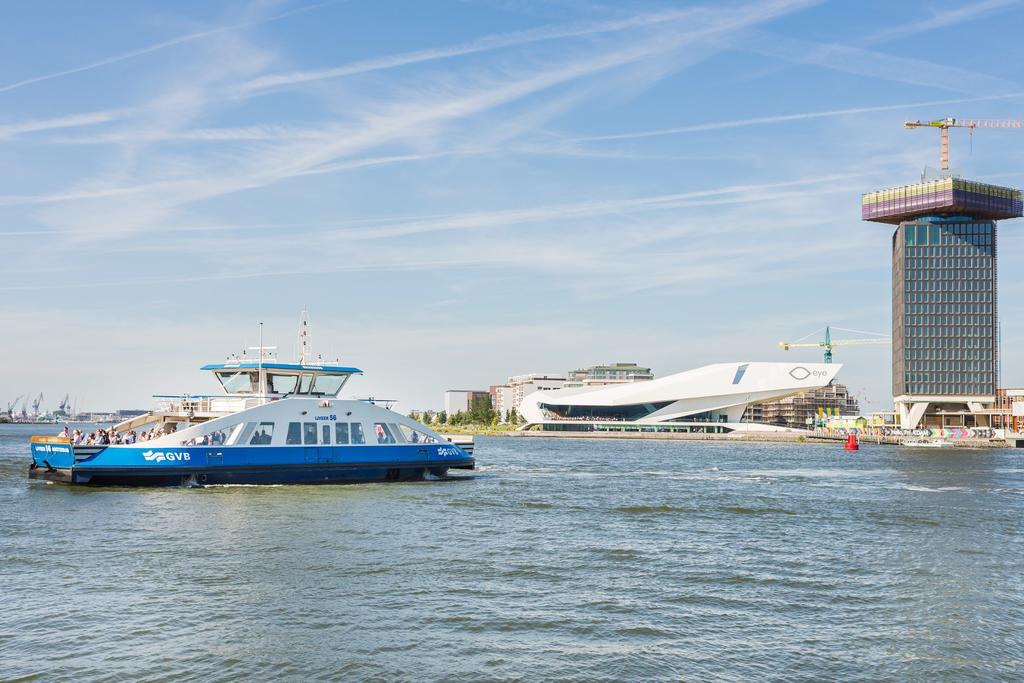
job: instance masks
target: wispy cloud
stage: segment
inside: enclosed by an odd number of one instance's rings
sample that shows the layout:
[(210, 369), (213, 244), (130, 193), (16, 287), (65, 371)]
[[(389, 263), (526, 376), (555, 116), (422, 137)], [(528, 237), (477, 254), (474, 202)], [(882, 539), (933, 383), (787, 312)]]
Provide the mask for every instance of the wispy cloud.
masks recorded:
[(56, 79), (88, 71), (149, 54), (175, 46), (245, 28), (276, 21), (307, 12), (329, 5), (336, 4), (344, 0), (329, 0), (323, 2), (295, 9), (268, 17), (256, 19), (187, 34), (141, 48), (111, 56), (78, 66), (14, 82), (0, 87), (0, 94), (33, 84)]
[[(787, 192), (780, 190), (751, 191), (721, 199), (735, 206), (716, 205), (708, 214), (691, 210), (701, 204), (679, 202), (623, 208), (621, 202), (602, 206), (588, 202), (578, 203), (573, 218), (560, 218), (556, 207), (538, 207), (532, 214), (489, 215), (485, 221), (476, 217), (456, 229), (518, 227), (535, 220), (538, 231), (551, 224), (563, 226), (546, 238), (544, 249), (539, 249), (530, 232), (519, 229), (469, 236), (442, 247), (433, 242), (418, 245), (405, 240), (388, 245), (388, 249), (347, 249), (348, 257), (341, 262), (281, 268), (280, 262), (301, 262), (310, 238), (327, 251), (333, 250), (330, 232), (296, 233), (295, 243), (282, 243), (278, 237), (233, 236), (223, 242), (203, 236), (142, 247), (138, 253), (120, 246), (115, 254), (122, 259), (131, 253), (145, 254), (147, 249), (164, 256), (191, 249), (197, 254), (233, 253), (231, 269), (209, 268), (193, 274), (152, 275), (146, 271), (109, 278), (90, 277), (80, 282), (81, 287), (147, 286), (319, 276), (352, 273), (446, 272), (469, 270), (492, 274), (496, 268), (538, 272), (557, 279), (586, 301), (689, 283), (709, 284), (728, 281), (731, 287), (767, 282), (791, 276), (791, 263), (813, 255), (822, 272), (855, 271), (863, 267), (862, 261), (848, 257), (841, 266), (821, 257), (831, 251), (846, 253), (862, 251), (867, 236), (851, 236), (840, 244), (825, 246), (805, 241), (806, 230), (816, 231), (835, 215), (831, 195), (842, 190), (842, 183), (833, 183), (831, 188), (809, 187), (804, 191)], [(770, 247), (743, 235), (762, 228), (757, 220), (767, 205), (788, 229)], [(80, 285), (74, 276), (31, 282), (11, 282), (0, 285), (2, 291), (41, 291), (75, 288)], [(634, 223), (629, 216), (668, 207), (680, 209), (673, 217)], [(712, 236), (704, 230), (709, 214), (728, 227)], [(615, 237), (625, 228), (637, 233), (626, 245)], [(272, 255), (272, 261), (249, 260), (248, 254)], [(787, 219), (786, 207), (793, 207), (795, 220)], [(756, 254), (757, 269), (746, 268)], [(149, 263), (149, 255), (129, 262)], [(603, 223), (593, 222), (599, 215), (611, 219)], [(817, 272), (814, 265), (805, 265), (806, 273)], [(582, 219), (574, 230), (569, 226), (572, 220)], [(729, 240), (730, 247), (723, 250), (722, 241)], [(351, 248), (351, 239), (340, 242)]]
[(652, 130), (570, 138), (566, 142), (578, 142), (632, 139), (753, 126), (822, 118), (827, 118), (886, 111), (895, 111), (942, 105), (1010, 99), (1024, 97), (1024, 91), (1006, 94), (978, 97), (923, 101), (919, 102), (840, 109), (769, 116), (704, 123)]
[(546, 41), (615, 32), (678, 21), (698, 14), (697, 10), (687, 9), (637, 15), (628, 19), (564, 26), (551, 26), (516, 32), (486, 36), (449, 47), (421, 50), (359, 61), (336, 67), (325, 69), (297, 71), (261, 76), (250, 80), (236, 87), (238, 92), (249, 93), (281, 87), (378, 71), (420, 63), (445, 59)]
[(0, 139), (15, 137), (21, 134), (102, 124), (112, 122), (124, 114), (118, 110), (72, 114), (56, 117), (3, 124), (0, 124)]
[[(767, 253), (755, 243), (738, 244), (726, 252), (715, 242), (692, 243), (670, 249), (663, 248), (635, 260), (610, 243), (596, 246), (567, 261), (563, 256), (568, 251), (578, 251), (579, 235), (572, 238), (552, 240), (549, 249), (539, 251), (530, 241), (489, 240), (489, 245), (465, 244), (448, 247), (445, 255), (407, 248), (378, 253), (355, 254), (348, 260), (323, 266), (312, 265), (290, 268), (270, 267), (234, 262), (232, 269), (194, 274), (153, 275), (142, 273), (128, 277), (90, 277), (80, 280), (74, 277), (1, 283), (0, 291), (23, 292), (112, 287), (147, 287), (172, 284), (180, 285), (251, 280), (271, 281), (279, 278), (324, 276), (351, 273), (450, 272), (454, 270), (488, 271), (497, 267), (545, 273), (568, 279), (568, 285), (588, 299), (599, 299), (628, 292), (637, 292), (689, 282), (701, 282), (706, 285), (719, 280), (731, 280), (733, 285), (768, 281), (789, 273), (787, 264), (806, 253), (820, 257), (829, 251), (847, 252), (856, 242), (824, 248), (819, 245), (791, 246), (783, 253)], [(760, 266), (755, 272), (743, 267), (756, 253)], [(231, 242), (232, 252), (255, 245)], [(822, 271), (837, 272), (836, 265), (821, 264)], [(842, 268), (854, 270), (860, 265), (848, 261)], [(119, 256), (133, 252), (118, 250)], [(172, 253), (158, 248), (157, 253)]]
[[(508, 227), (553, 220), (566, 221), (608, 216), (619, 216), (633, 212), (662, 211), (686, 207), (783, 201), (791, 202), (802, 196), (821, 196), (820, 186), (834, 185), (840, 181), (871, 176), (870, 170), (842, 174), (816, 174), (807, 177), (769, 183), (731, 185), (686, 192), (619, 199), (590, 200), (493, 211), (484, 211), (409, 217), (310, 223), (258, 223), (167, 226), (168, 233), (269, 232), (300, 231), (350, 240), (384, 239), (430, 232)], [(0, 237), (62, 235), (75, 234), (75, 229), (0, 232)], [(116, 230), (96, 231), (96, 235), (109, 236), (120, 232)], [(794, 194), (786, 191), (799, 190)]]
[(710, 189), (626, 199), (596, 200), (485, 212), (472, 212), (372, 225), (355, 226), (333, 231), (332, 237), (351, 240), (381, 239), (433, 232), (503, 227), (554, 220), (566, 221), (632, 212), (658, 211), (703, 205), (749, 203), (777, 200), (783, 197), (781, 191), (794, 188), (826, 186), (844, 180), (868, 176), (868, 172), (827, 175), (823, 174), (785, 181), (770, 183), (733, 185)]
[(929, 17), (905, 24), (884, 29), (870, 35), (864, 42), (871, 43), (880, 42), (966, 23), (1011, 7), (1020, 5), (1020, 0), (983, 0), (975, 3), (958, 6), (952, 9), (935, 12)]
[[(178, 142), (209, 142), (213, 143), (275, 141), (290, 139), (312, 139), (320, 136), (315, 127), (305, 126), (264, 125), (217, 128), (198, 128), (173, 131), (153, 130), (128, 130), (69, 137), (50, 137), (47, 142), (59, 144), (86, 145), (108, 145), (113, 144), (157, 142), (161, 143)], [(71, 126), (57, 125), (39, 128), (27, 127), (24, 132)], [(89, 125), (108, 122), (115, 117), (111, 117), (104, 121), (86, 121), (78, 125)], [(0, 137), (5, 129), (0, 126)]]
[[(706, 12), (688, 22), (684, 32), (675, 27), (634, 37), (623, 47), (589, 52), (518, 74), (509, 74), (473, 85), (450, 86), (437, 90), (419, 88), (407, 99), (398, 99), (378, 112), (366, 112), (364, 121), (325, 126), (308, 139), (273, 142), (230, 157), (231, 166), (183, 168), (181, 180), (155, 180), (129, 186), (98, 179), (59, 192), (42, 195), (0, 198), (0, 205), (33, 204), (56, 204), (117, 198), (118, 204), (104, 202), (40, 215), (50, 226), (75, 225), (83, 234), (122, 223), (116, 216), (129, 215), (139, 219), (134, 225), (122, 225), (126, 231), (152, 226), (176, 207), (228, 193), (265, 187), (381, 145), (404, 139), (421, 139), (433, 126), (480, 114), (544, 91), (625, 66), (661, 60), (673, 54), (672, 68), (683, 68), (708, 54), (703, 50), (684, 56), (677, 52), (686, 46), (716, 44), (719, 37), (754, 26), (810, 4), (800, 0), (777, 0)], [(661, 64), (656, 69), (659, 76), (665, 73)]]
[(939, 64), (921, 59), (901, 57), (843, 44), (811, 42), (774, 34), (752, 31), (743, 36), (743, 41), (733, 44), (736, 48), (797, 63), (813, 65), (855, 75), (864, 76), (892, 82), (916, 85), (986, 97), (994, 92), (1019, 91), (1021, 86), (1003, 79), (946, 64)]

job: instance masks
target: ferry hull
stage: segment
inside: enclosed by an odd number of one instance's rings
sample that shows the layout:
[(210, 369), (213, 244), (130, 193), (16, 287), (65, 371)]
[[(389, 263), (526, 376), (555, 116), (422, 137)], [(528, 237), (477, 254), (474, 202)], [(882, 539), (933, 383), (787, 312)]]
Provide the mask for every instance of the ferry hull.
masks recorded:
[(432, 445), (320, 447), (316, 448), (294, 447), (182, 447), (167, 451), (157, 451), (138, 446), (121, 446), (81, 448), (50, 442), (33, 444), (33, 460), (29, 469), (29, 478), (60, 483), (100, 486), (170, 486), (308, 484), (332, 484), (410, 481), (445, 477), (450, 469), (473, 469), (476, 461), (464, 451), (450, 444)]
[(275, 466), (255, 468), (225, 468), (166, 470), (155, 471), (129, 468), (119, 469), (93, 469), (79, 470), (30, 467), (29, 478), (59, 483), (98, 486), (194, 486), (219, 485), (336, 484), (421, 481), (429, 477), (446, 478), (449, 469), (474, 469), (473, 461), (469, 460), (440, 467), (434, 464), (398, 464), (389, 468), (378, 465), (324, 466)]

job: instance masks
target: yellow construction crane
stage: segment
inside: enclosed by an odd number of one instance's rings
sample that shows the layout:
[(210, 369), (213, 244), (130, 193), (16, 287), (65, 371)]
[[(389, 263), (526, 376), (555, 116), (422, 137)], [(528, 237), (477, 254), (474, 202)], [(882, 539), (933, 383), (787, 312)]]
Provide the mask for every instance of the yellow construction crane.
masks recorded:
[(973, 135), (973, 130), (977, 128), (994, 129), (1020, 129), (1024, 125), (1024, 121), (1018, 120), (990, 119), (972, 119), (948, 117), (942, 120), (930, 121), (906, 121), (904, 126), (908, 129), (923, 127), (939, 128), (941, 133), (941, 168), (944, 172), (949, 170), (949, 129), (954, 127), (969, 128)]
[[(802, 339), (795, 342), (779, 342), (779, 346), (785, 350), (789, 350), (792, 348), (811, 348), (815, 347), (824, 348), (824, 363), (832, 363), (832, 350), (834, 346), (847, 345), (878, 344), (891, 344), (891, 338), (861, 339), (831, 339), (831, 329), (828, 325), (824, 329), (824, 340), (817, 342), (812, 342), (802, 343)], [(876, 333), (863, 332), (856, 330), (845, 330), (842, 328), (836, 328), (845, 331), (866, 334), (874, 334)], [(822, 330), (818, 330), (812, 333), (808, 337)]]

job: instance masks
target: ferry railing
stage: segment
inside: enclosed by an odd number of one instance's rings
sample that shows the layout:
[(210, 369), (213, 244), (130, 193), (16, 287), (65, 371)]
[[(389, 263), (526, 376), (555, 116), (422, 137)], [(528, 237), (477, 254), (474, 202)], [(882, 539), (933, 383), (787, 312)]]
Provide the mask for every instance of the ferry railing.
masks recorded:
[(157, 407), (157, 412), (190, 415), (203, 414), (232, 413), (268, 403), (272, 399), (265, 397), (258, 397), (195, 395), (156, 395)]

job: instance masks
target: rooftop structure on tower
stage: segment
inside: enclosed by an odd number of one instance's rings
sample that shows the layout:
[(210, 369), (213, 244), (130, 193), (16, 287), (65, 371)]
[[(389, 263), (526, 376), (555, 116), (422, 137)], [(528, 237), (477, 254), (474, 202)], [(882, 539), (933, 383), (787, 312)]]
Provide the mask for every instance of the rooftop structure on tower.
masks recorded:
[(926, 216), (969, 216), (980, 219), (1000, 220), (1024, 216), (1021, 190), (1013, 188), (972, 181), (956, 177), (947, 177), (941, 179), (901, 186), (864, 194), (862, 198), (862, 220), (897, 225), (904, 221)]

